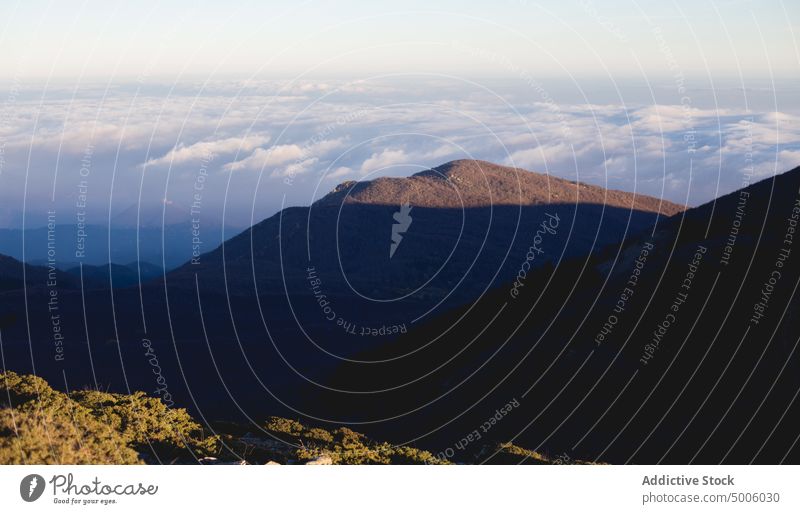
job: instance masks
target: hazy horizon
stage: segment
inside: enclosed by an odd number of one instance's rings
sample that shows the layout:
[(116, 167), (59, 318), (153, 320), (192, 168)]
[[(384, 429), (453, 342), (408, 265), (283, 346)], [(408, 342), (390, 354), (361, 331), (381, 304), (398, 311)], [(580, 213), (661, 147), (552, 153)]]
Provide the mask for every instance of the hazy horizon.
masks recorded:
[(663, 198), (695, 206), (753, 182), (800, 165), (800, 95), (788, 82), (773, 88), (738, 88), (732, 83), (707, 90), (699, 79), (685, 79), (687, 95), (679, 95), (673, 83), (617, 84), (609, 80), (586, 83), (540, 79), (521, 71), (519, 77), (477, 82), (461, 77), (423, 75), (367, 79), (314, 81), (213, 81), (170, 84), (138, 83), (37, 86), (21, 82), (2, 93), (6, 101), (3, 114), (0, 227), (21, 227), (23, 210), (27, 229), (45, 224), (47, 211), (57, 211), (60, 224), (73, 223), (77, 211), (85, 211), (90, 224), (103, 224), (141, 203), (146, 218), (165, 200), (185, 210), (198, 203), (206, 224), (224, 223), (243, 228), (275, 213), (283, 206), (308, 205), (345, 180), (367, 180), (380, 176), (406, 176), (454, 159), (473, 158)]

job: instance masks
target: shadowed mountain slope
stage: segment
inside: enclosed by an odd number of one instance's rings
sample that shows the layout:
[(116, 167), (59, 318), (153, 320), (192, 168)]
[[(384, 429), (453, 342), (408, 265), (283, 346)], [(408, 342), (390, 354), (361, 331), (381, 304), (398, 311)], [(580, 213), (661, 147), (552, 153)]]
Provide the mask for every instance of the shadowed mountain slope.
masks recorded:
[(479, 300), (435, 318), (389, 344), (364, 351), (342, 365), (325, 383), (328, 387), (362, 394), (327, 392), (323, 405), (335, 405), (338, 419), (366, 422), (370, 430), (434, 450), (446, 448), (463, 436), (464, 428), (478, 426), (512, 397), (522, 406), (492, 428), (494, 437), (507, 438), (534, 450), (565, 452), (573, 458), (614, 462), (716, 463), (797, 462), (800, 456), (796, 443), (797, 393), (800, 388), (800, 362), (798, 358), (800, 261), (794, 248), (800, 211), (800, 167), (672, 217), (653, 232), (628, 237), (619, 251), (600, 252), (539, 269), (530, 275), (519, 298), (511, 297), (509, 286), (496, 288)]
[[(329, 295), (357, 297), (368, 301), (393, 302), (405, 297), (428, 301), (432, 306), (443, 300), (454, 304), (475, 298), (483, 291), (516, 275), (535, 241), (547, 250), (530, 263), (532, 267), (597, 250), (621, 240), (626, 234), (654, 228), (658, 219), (682, 211), (682, 207), (659, 199), (572, 182), (532, 172), (479, 161), (460, 160), (405, 178), (382, 178), (367, 182), (345, 182), (308, 208), (289, 208), (247, 230), (220, 248), (168, 275), (169, 286), (195, 288), (195, 274), (203, 290), (236, 294), (270, 294), (311, 295), (309, 268), (313, 268), (321, 289)], [(539, 240), (536, 231), (555, 215), (559, 225)]]

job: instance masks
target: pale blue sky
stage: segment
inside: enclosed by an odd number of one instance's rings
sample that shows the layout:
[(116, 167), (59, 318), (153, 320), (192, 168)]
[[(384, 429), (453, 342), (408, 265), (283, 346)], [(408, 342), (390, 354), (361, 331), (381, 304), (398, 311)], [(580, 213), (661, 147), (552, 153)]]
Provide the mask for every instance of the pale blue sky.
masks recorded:
[(467, 0), (352, 1), (346, 2), (298, 1), (138, 1), (103, 0), (77, 1), (4, 0), (0, 8), (0, 70), (17, 77), (115, 77), (199, 75), (288, 76), (349, 76), (375, 73), (434, 71), (457, 74), (513, 74), (508, 65), (485, 56), (492, 55), (547, 75), (591, 74), (638, 75), (640, 66), (648, 74), (664, 73), (672, 62), (685, 74), (701, 73), (763, 75), (798, 76), (798, 58), (794, 37), (800, 33), (800, 3), (789, 0), (658, 0), (471, 1)]

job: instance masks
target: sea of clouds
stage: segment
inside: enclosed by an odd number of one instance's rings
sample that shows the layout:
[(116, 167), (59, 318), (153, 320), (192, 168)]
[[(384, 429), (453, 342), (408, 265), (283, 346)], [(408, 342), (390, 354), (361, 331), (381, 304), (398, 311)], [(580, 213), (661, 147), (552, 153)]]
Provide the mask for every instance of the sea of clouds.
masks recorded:
[(423, 75), (352, 80), (223, 80), (162, 84), (147, 80), (107, 84), (29, 84), (13, 81), (0, 88), (0, 227), (40, 226), (48, 211), (58, 211), (59, 223), (71, 223), (78, 198), (84, 198), (90, 222), (104, 224), (135, 204), (157, 212), (165, 205), (188, 211), (194, 203), (206, 223), (245, 227), (274, 213), (283, 206), (310, 204), (345, 180), (369, 180), (379, 176), (406, 176), (454, 159), (474, 158), (696, 205), (749, 183), (800, 166), (800, 108), (793, 88), (771, 84), (764, 87), (717, 86), (682, 84), (680, 92), (670, 77), (646, 83), (621, 85), (588, 80), (582, 82), (538, 81), (526, 75), (515, 79), (467, 79), (460, 77)]

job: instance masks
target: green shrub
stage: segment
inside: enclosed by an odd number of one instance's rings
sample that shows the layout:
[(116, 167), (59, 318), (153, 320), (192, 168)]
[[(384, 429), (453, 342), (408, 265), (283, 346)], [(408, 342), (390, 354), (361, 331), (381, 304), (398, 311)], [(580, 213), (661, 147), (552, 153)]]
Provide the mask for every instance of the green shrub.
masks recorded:
[(53, 389), (40, 377), (7, 372), (0, 374), (0, 407), (4, 407), (0, 463), (24, 462), (33, 463), (126, 463), (140, 462), (137, 454), (147, 460), (201, 457), (216, 453), (219, 443), (217, 437), (206, 437), (202, 427), (191, 418), (185, 409), (170, 409), (157, 398), (152, 398), (141, 392), (125, 395), (90, 390), (74, 392), (71, 396)]
[(136, 464), (141, 462), (136, 451), (128, 447), (116, 431), (96, 420), (88, 418), (78, 421), (71, 418), (67, 413), (61, 414), (45, 410), (39, 413), (6, 408), (1, 408), (0, 413), (0, 464)]
[(345, 427), (330, 431), (319, 428), (306, 428), (300, 422), (273, 417), (268, 420), (265, 426), (272, 433), (280, 439), (296, 445), (294, 456), (297, 460), (304, 461), (312, 460), (325, 456), (329, 456), (334, 464), (447, 464), (448, 462), (434, 457), (430, 452), (409, 447), (399, 446), (371, 441), (364, 435)]
[(549, 464), (550, 460), (543, 454), (517, 446), (508, 442), (506, 443), (502, 443), (497, 446), (495, 450), (500, 456), (509, 456), (518, 457), (519, 462), (526, 458), (532, 464)]
[(493, 463), (502, 464), (516, 464), (520, 463), (529, 464), (540, 464), (555, 465), (560, 464), (583, 465), (588, 465), (603, 464), (571, 458), (567, 456), (553, 457), (517, 446), (509, 442), (498, 445), (484, 452), (486, 454), (496, 452), (495, 456), (491, 459)]
[(88, 390), (73, 393), (72, 398), (81, 405), (89, 409), (94, 417), (118, 431), (125, 440), (143, 453), (152, 446), (159, 456), (170, 458), (183, 455), (188, 451), (200, 457), (215, 454), (218, 448), (218, 439), (214, 437), (205, 437), (203, 428), (191, 418), (185, 409), (168, 408), (159, 398), (148, 397), (143, 391), (127, 395)]
[(75, 405), (66, 395), (51, 388), (45, 380), (33, 375), (19, 375), (11, 371), (0, 374), (0, 405), (28, 412), (34, 411), (39, 412), (43, 410), (60, 412), (64, 410), (71, 410)]
[(272, 416), (266, 421), (265, 426), (268, 431), (293, 436), (299, 436), (304, 429), (303, 425), (296, 421)]

